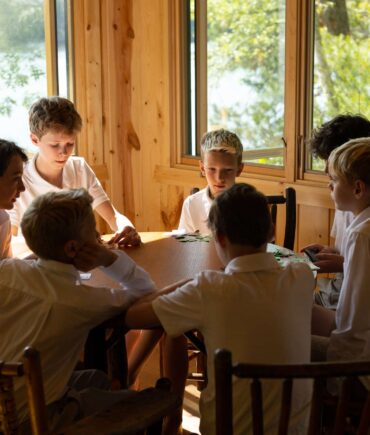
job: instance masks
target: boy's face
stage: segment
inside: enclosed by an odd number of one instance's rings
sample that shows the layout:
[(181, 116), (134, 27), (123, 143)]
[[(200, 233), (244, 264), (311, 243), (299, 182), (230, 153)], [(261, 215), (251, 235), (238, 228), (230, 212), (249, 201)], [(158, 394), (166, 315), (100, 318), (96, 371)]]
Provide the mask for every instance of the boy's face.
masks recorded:
[(95, 243), (97, 242), (97, 238), (96, 223), (94, 214), (92, 210), (91, 211), (91, 212), (87, 217), (84, 223), (84, 225), (80, 233), (80, 239), (81, 243)]
[(329, 167), (328, 170), (328, 174), (330, 179), (329, 186), (331, 193), (332, 198), (335, 203), (336, 209), (346, 211), (354, 211), (356, 206), (356, 199), (354, 189), (354, 185), (345, 179), (344, 177), (340, 177), (335, 173), (333, 169)]
[(31, 133), (31, 140), (34, 145), (38, 146), (39, 150), (38, 158), (45, 164), (47, 164), (50, 168), (60, 170), (64, 167), (67, 161), (74, 149), (76, 138), (76, 134), (66, 134), (62, 132), (49, 131), (40, 138), (38, 138), (35, 134)]
[(238, 165), (236, 155), (217, 151), (210, 151), (204, 153), (203, 159), (200, 163), (200, 168), (202, 173), (206, 178), (212, 197), (214, 197), (234, 185), (236, 177), (240, 175), (244, 165), (242, 164)]
[(7, 168), (2, 176), (0, 176), (0, 209), (12, 209), (16, 200), (19, 196), (20, 192), (24, 191), (25, 189), (22, 179), (23, 169), (23, 161), (20, 156), (14, 155), (10, 160), (9, 164)]

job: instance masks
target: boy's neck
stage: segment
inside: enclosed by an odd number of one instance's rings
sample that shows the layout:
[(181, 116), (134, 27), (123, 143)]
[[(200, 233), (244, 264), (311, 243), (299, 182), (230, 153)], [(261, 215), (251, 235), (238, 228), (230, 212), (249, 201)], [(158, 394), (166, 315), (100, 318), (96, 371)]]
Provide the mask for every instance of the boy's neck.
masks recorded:
[(235, 258), (247, 255), (251, 255), (261, 253), (265, 253), (267, 248), (267, 244), (261, 245), (260, 247), (256, 248), (252, 246), (239, 245), (233, 244), (229, 244), (225, 250), (226, 258), (227, 258), (227, 262), (229, 262)]
[(37, 171), (42, 178), (46, 181), (55, 186), (61, 188), (63, 187), (62, 183), (63, 179), (63, 167), (59, 170), (54, 170), (40, 158), (40, 155), (37, 155), (35, 162), (35, 166)]

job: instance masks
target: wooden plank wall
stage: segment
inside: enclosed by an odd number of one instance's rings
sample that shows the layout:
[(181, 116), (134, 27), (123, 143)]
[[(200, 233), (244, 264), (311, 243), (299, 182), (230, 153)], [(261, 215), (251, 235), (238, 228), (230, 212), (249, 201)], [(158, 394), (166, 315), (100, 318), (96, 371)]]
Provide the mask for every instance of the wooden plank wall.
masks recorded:
[[(176, 228), (183, 200), (194, 186), (203, 187), (205, 183), (196, 166), (192, 167), (176, 164), (176, 149), (178, 137), (175, 130), (176, 108), (179, 104), (173, 92), (176, 87), (173, 78), (176, 43), (171, 32), (173, 21), (171, 0), (74, 0), (75, 95), (77, 107), (83, 117), (84, 127), (79, 139), (78, 152), (93, 165), (106, 166), (109, 177), (105, 184), (114, 206), (134, 221), (139, 231), (169, 230)], [(296, 245), (297, 249), (311, 242), (329, 243), (329, 229), (333, 217), (332, 204), (325, 182), (312, 182), (299, 181), (287, 183), (272, 177), (243, 174), (239, 181), (250, 182), (266, 194), (281, 193), (287, 185), (297, 188), (298, 214)], [(282, 237), (282, 221), (278, 225), (278, 242)]]

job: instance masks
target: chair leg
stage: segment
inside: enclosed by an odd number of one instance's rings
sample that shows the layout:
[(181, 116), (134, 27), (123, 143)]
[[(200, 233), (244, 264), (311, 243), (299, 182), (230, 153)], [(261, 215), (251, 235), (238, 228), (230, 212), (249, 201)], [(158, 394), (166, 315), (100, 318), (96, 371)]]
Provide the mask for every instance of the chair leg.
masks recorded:
[[(163, 423), (163, 418), (160, 419), (160, 420), (149, 427), (148, 428), (146, 432), (147, 435), (161, 435), (162, 431)], [(171, 387), (171, 382), (166, 378), (161, 378), (157, 380), (155, 387), (156, 388), (163, 391), (170, 391)]]

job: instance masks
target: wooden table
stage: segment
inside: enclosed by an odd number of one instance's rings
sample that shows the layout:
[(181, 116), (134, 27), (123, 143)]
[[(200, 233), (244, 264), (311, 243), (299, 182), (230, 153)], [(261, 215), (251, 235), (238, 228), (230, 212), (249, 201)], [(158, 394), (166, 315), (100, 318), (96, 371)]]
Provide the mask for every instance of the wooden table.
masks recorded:
[[(181, 242), (173, 237), (164, 232), (144, 232), (140, 234), (143, 243), (137, 247), (131, 247), (124, 250), (135, 262), (148, 272), (155, 283), (158, 289), (162, 288), (168, 285), (185, 278), (193, 278), (198, 272), (209, 269), (217, 270), (223, 267), (217, 255), (213, 240), (207, 242), (203, 241), (185, 242)], [(91, 282), (95, 285), (117, 285), (102, 272), (96, 269), (93, 274), (93, 278)], [(104, 236), (104, 239), (109, 239), (109, 236)]]

